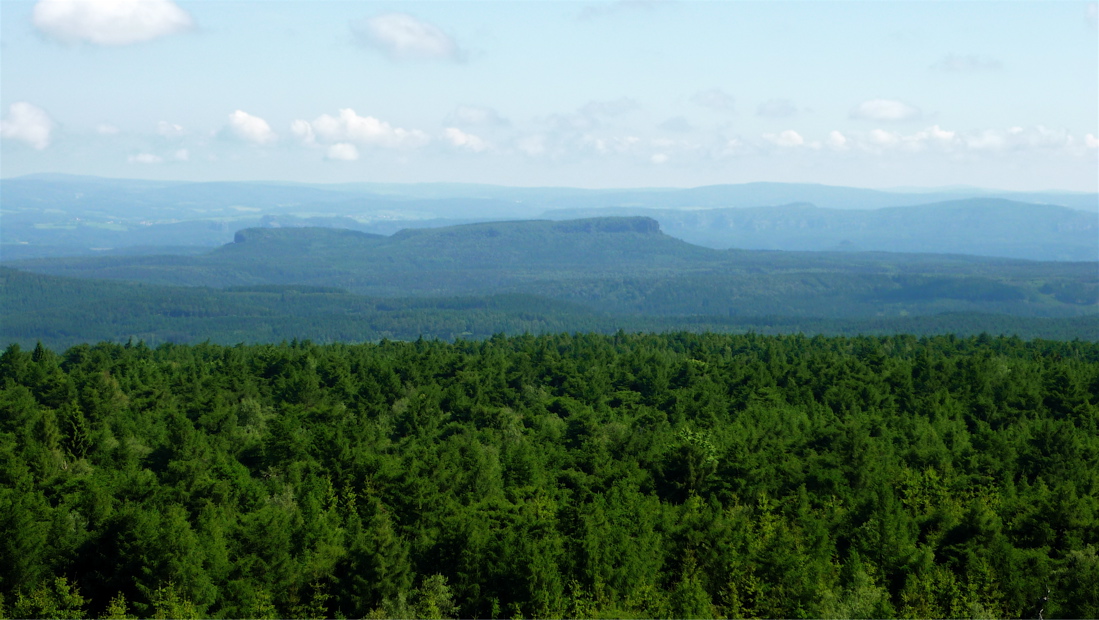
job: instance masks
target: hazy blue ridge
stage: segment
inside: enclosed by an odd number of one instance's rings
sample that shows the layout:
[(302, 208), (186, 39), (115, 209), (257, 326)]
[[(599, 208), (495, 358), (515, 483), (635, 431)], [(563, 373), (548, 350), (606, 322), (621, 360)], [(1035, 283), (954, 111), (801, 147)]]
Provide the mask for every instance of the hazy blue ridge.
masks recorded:
[(836, 249), (963, 253), (1049, 260), (1092, 260), (1098, 255), (1099, 195), (1061, 192), (998, 192), (969, 188), (922, 191), (887, 191), (808, 184), (756, 183), (685, 188), (654, 188), (623, 190), (506, 187), (470, 184), (345, 184), (323, 185), (271, 182), (170, 182), (53, 175), (34, 175), (0, 180), (0, 259), (6, 261), (49, 256), (83, 255), (162, 245), (180, 248), (214, 247), (231, 241), (235, 232), (243, 228), (325, 226), (388, 234), (407, 228), (434, 227), (479, 221), (521, 220), (534, 218), (565, 219), (601, 215), (648, 215), (659, 221), (667, 233), (697, 244), (720, 248), (823, 250)]

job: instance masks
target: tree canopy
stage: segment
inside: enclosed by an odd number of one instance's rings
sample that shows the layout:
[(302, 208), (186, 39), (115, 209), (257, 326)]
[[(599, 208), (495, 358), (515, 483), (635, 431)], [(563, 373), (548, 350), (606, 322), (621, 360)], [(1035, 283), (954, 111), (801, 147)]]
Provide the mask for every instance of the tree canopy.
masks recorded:
[(374, 344), (183, 345), (101, 344), (76, 346), (62, 352), (11, 345), (0, 356), (0, 609), (11, 617), (693, 617), (1080, 617), (1099, 617), (1099, 343), (972, 337), (831, 337), (620, 333), (496, 336), (479, 341), (384, 341)]

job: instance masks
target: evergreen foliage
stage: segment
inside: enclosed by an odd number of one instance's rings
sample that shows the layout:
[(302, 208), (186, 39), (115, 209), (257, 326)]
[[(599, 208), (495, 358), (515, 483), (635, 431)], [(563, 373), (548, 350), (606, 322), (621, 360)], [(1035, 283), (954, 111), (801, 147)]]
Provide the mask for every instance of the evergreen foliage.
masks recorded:
[(1033, 617), (1099, 616), (1099, 343), (987, 337), (828, 337), (619, 333), (612, 335), (495, 336), (484, 340), (315, 345), (307, 341), (268, 345), (81, 344), (62, 353), (10, 345), (0, 357), (0, 613), (16, 617), (692, 617)]

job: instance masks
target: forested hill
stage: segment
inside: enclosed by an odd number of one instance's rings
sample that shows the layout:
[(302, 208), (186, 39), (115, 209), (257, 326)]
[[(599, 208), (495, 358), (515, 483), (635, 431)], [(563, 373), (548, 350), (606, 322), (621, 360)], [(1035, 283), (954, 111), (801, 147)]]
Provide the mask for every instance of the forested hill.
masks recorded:
[(584, 332), (613, 333), (622, 330), (632, 332), (705, 331), (733, 333), (854, 335), (858, 334), (973, 335), (985, 333), (1054, 340), (1099, 340), (1099, 314), (1071, 317), (1026, 317), (969, 312), (916, 316), (840, 318), (763, 315), (729, 316), (652, 316), (603, 313), (582, 304), (528, 294), (446, 297), (372, 298), (334, 288), (296, 285), (267, 285), (219, 289), (138, 284), (114, 281), (78, 279), (27, 273), (0, 267), (0, 343), (18, 343), (31, 348), (37, 343), (60, 349), (92, 341), (143, 341), (153, 346), (168, 342), (265, 343), (306, 339), (324, 343), (378, 341), (384, 339), (485, 339), (497, 334)]
[(82, 345), (63, 352), (8, 347), (0, 362), (0, 617), (317, 618), (523, 618), (826, 618), (1099, 618), (1099, 344), (954, 337), (817, 338), (673, 334), (604, 336), (558, 334), (448, 343), (433, 341), (364, 345), (164, 346)]
[(599, 218), (590, 220), (501, 222), (404, 231), (388, 237), (335, 229), (250, 229), (239, 232), (236, 242), (197, 256), (128, 256), (31, 260), (12, 264), (34, 272), (75, 277), (116, 279), (161, 284), (218, 287), (269, 285), (300, 285), (338, 287), (353, 293), (384, 297), (478, 295), (523, 293), (582, 303), (598, 311), (631, 315), (804, 316), (842, 318), (938, 314), (944, 312), (980, 312), (1025, 316), (1074, 316), (1095, 313), (1099, 306), (1099, 275), (1096, 263), (1040, 262), (958, 256), (883, 253), (720, 251), (696, 246), (663, 234), (649, 218)]
[(207, 262), (242, 264), (268, 261), (283, 253), (290, 253), (310, 269), (322, 270), (331, 264), (344, 271), (359, 262), (373, 271), (392, 269), (426, 272), (476, 270), (480, 271), (550, 273), (577, 270), (593, 273), (629, 273), (636, 270), (665, 267), (694, 268), (721, 261), (725, 255), (664, 235), (655, 219), (643, 217), (609, 217), (554, 222), (545, 220), (480, 223), (438, 228), (408, 229), (386, 236), (327, 229), (267, 228), (247, 229), (237, 233), (235, 243), (223, 246), (208, 255)]

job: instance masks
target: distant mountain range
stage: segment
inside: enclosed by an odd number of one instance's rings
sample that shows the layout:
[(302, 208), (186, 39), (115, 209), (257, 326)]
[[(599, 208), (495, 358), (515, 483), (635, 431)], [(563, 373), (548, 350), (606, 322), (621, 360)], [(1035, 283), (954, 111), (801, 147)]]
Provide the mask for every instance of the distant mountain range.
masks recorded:
[(459, 223), (540, 218), (563, 219), (608, 215), (643, 215), (653, 218), (671, 235), (707, 247), (756, 249), (933, 252), (1050, 260), (1096, 260), (1099, 256), (1099, 195), (1091, 193), (997, 192), (967, 188), (921, 191), (887, 191), (805, 184), (757, 183), (678, 189), (587, 190), (572, 188), (522, 188), (458, 184), (349, 184), (317, 185), (265, 182), (198, 183), (112, 179), (58, 175), (33, 175), (0, 180), (0, 259), (8, 261), (26, 258), (99, 254), (187, 254), (230, 242), (238, 229), (260, 227), (333, 227), (387, 235), (403, 229), (445, 226)]

